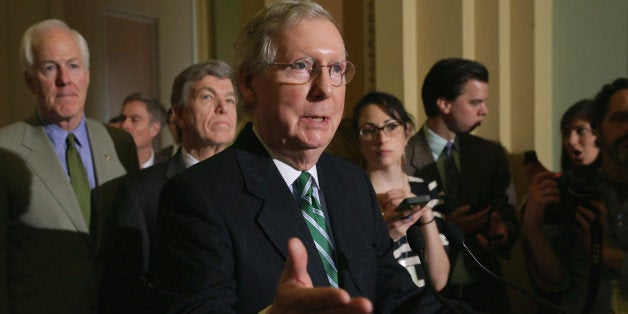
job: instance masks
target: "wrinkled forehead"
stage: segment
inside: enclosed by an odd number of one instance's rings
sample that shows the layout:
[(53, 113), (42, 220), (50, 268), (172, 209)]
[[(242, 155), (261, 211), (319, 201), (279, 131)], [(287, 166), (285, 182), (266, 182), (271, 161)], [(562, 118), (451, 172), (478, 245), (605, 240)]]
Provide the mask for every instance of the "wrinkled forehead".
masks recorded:
[(59, 58), (61, 57), (67, 60), (76, 58), (83, 62), (85, 61), (82, 56), (77, 38), (73, 32), (67, 29), (59, 28), (54, 28), (52, 29), (41, 30), (33, 34), (32, 44), (33, 62), (39, 62), (46, 61), (46, 58)]

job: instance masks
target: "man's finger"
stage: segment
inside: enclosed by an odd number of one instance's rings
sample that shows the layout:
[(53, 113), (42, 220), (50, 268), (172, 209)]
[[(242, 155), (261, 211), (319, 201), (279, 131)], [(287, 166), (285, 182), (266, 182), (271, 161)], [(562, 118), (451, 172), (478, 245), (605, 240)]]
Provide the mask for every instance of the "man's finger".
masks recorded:
[(291, 238), (288, 243), (288, 257), (281, 277), (279, 283), (287, 283), (289, 282), (301, 287), (314, 287), (307, 271), (307, 260), (308, 258), (306, 249), (302, 243), (298, 238)]

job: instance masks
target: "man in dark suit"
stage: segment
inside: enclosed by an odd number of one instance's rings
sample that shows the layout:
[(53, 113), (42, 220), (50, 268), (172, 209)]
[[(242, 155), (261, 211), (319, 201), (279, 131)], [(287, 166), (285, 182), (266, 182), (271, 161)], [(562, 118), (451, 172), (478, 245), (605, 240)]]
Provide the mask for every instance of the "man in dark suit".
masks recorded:
[(343, 313), (391, 312), (395, 310), (434, 311), (434, 299), (430, 294), (419, 295), (407, 271), (396, 262), (392, 254), (392, 245), (368, 177), (362, 170), (346, 161), (324, 153), (342, 117), (346, 86), (356, 70), (346, 59), (346, 50), (340, 33), (330, 14), (317, 4), (309, 1), (278, 1), (259, 12), (240, 33), (235, 46), (240, 93), (251, 116), (252, 123), (247, 124), (231, 147), (175, 176), (165, 185), (160, 198), (157, 229), (164, 247), (156, 263), (155, 286), (172, 295), (175, 302), (166, 310), (174, 312), (231, 312), (252, 313), (264, 310), (273, 313), (324, 311)]
[(160, 101), (143, 93), (132, 93), (124, 99), (120, 114), (122, 120), (120, 127), (131, 134), (134, 140), (138, 153), (138, 159), (140, 163), (140, 168), (145, 169), (167, 159), (156, 153), (153, 146), (156, 137), (159, 136), (160, 132), (166, 123), (166, 113)]
[[(511, 177), (505, 151), (501, 145), (470, 134), (477, 127), (488, 113), (486, 102), (488, 95), (488, 71), (482, 64), (469, 60), (452, 58), (438, 61), (426, 75), (422, 89), (422, 99), (428, 119), (418, 133), (411, 137), (406, 148), (407, 162), (403, 168), (407, 173), (430, 180), (437, 180), (440, 186), (445, 187), (445, 203), (444, 210), (448, 220), (454, 223), (464, 234), (470, 247), (483, 264), (499, 274), (499, 264), (495, 251), (504, 254), (515, 242), (518, 230), (513, 204), (509, 203), (508, 189), (512, 189)], [(450, 255), (453, 270), (448, 285), (443, 292), (446, 296), (463, 299), (476, 310), (506, 314), (509, 310), (505, 288), (497, 284), (463, 254), (455, 250)]]
[(109, 201), (115, 191), (115, 179), (139, 168), (133, 139), (126, 133), (85, 117), (84, 110), (89, 80), (89, 56), (87, 44), (82, 36), (60, 20), (46, 20), (30, 27), (23, 36), (21, 51), (23, 69), (26, 85), (38, 100), (36, 112), (26, 120), (12, 124), (0, 130), (0, 313), (96, 313), (100, 260), (99, 255), (106, 245), (110, 219)]
[(182, 143), (181, 150), (170, 159), (128, 177), (120, 187), (116, 200), (116, 228), (114, 233), (112, 249), (107, 260), (103, 281), (102, 311), (114, 313), (127, 312), (139, 312), (159, 301), (152, 289), (152, 281), (154, 268), (152, 256), (157, 254), (161, 246), (155, 234), (155, 225), (159, 196), (162, 188), (167, 180), (189, 167), (225, 149), (234, 139), (237, 120), (236, 106), (237, 98), (232, 80), (231, 68), (224, 62), (217, 59), (189, 66), (174, 79), (171, 96), (171, 108), (181, 134)]

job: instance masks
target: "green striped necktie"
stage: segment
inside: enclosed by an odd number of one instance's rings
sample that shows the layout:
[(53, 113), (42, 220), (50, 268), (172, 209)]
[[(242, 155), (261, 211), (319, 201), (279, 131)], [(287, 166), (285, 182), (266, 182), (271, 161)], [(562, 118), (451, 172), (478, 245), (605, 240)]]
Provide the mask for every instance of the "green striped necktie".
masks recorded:
[(295, 191), (298, 193), (300, 206), (302, 213), (320, 256), (330, 284), (333, 287), (338, 287), (338, 272), (335, 264), (332, 244), (327, 229), (324, 212), (323, 212), (319, 201), (313, 193), (313, 181), (309, 172), (302, 172), (294, 184)]
[(66, 151), (66, 161), (72, 187), (84, 217), (88, 231), (90, 228), (91, 206), (91, 191), (86, 171), (81, 159), (80, 155), (75, 145), (76, 141), (75, 135), (73, 133), (69, 133), (66, 139), (67, 150)]

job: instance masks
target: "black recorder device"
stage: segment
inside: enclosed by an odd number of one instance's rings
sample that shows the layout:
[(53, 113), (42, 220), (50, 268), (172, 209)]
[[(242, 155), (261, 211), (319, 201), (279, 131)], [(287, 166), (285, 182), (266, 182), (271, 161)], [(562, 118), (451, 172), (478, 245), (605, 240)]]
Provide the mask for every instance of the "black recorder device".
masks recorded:
[(409, 210), (413, 207), (418, 205), (420, 207), (424, 207), (431, 199), (429, 195), (423, 195), (421, 196), (405, 198), (396, 209), (396, 211), (405, 211)]

